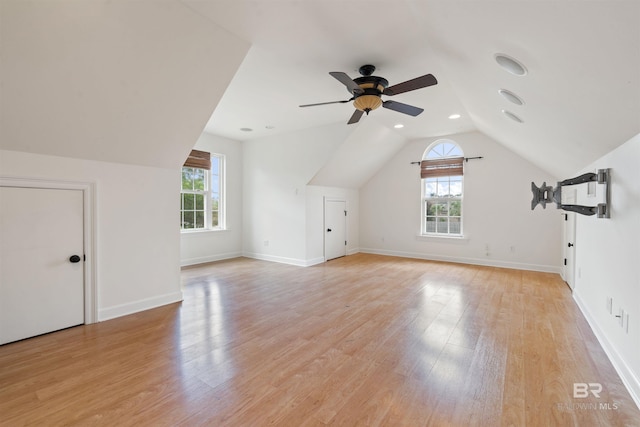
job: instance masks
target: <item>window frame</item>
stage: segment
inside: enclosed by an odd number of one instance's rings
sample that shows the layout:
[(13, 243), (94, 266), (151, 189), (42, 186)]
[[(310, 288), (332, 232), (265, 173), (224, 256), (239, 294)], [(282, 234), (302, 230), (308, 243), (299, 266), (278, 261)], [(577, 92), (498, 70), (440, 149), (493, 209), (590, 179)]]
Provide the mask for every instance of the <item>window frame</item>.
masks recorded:
[[(181, 233), (193, 233), (222, 230), (226, 230), (225, 215), (225, 173), (226, 159), (223, 154), (211, 153), (211, 169), (186, 166), (181, 167), (181, 178), (182, 178), (185, 168), (202, 170), (204, 173), (204, 181), (205, 187), (203, 190), (195, 189), (183, 189), (181, 180), (180, 203), (180, 229)], [(203, 227), (193, 228), (184, 228), (184, 194), (204, 195), (204, 209), (193, 209), (194, 212), (204, 211), (204, 222)], [(218, 210), (218, 221), (217, 226), (213, 224), (213, 211), (215, 196), (217, 192)], [(213, 173), (214, 165), (216, 161), (219, 169), (217, 174)], [(214, 186), (213, 177), (217, 177), (217, 186)]]
[(214, 194), (213, 183), (213, 166), (214, 158), (217, 159), (218, 165), (218, 184), (217, 188), (218, 198), (218, 224), (215, 226), (211, 225), (211, 230), (226, 230), (226, 190), (225, 182), (226, 174), (226, 155), (215, 153), (211, 153), (212, 167), (210, 171), (210, 177), (209, 182), (211, 187), (209, 200), (211, 205), (211, 208), (209, 218), (212, 219)]
[[(464, 174), (456, 175), (458, 174), (421, 178), (421, 218), (420, 235), (427, 237), (454, 238), (464, 238)], [(455, 141), (442, 139), (435, 141), (428, 146), (423, 155), (423, 161), (463, 157), (464, 154), (460, 146)], [(428, 215), (428, 204), (447, 205), (447, 215), (432, 215)], [(460, 195), (451, 195), (451, 187), (452, 178), (460, 182)], [(441, 144), (450, 144), (453, 146), (448, 150), (442, 150), (443, 155), (434, 156), (432, 152), (438, 148)], [(447, 232), (438, 232), (440, 218), (446, 218), (447, 228)], [(455, 202), (459, 202), (459, 215), (451, 215), (451, 204)], [(439, 195), (439, 184), (446, 181), (448, 189), (446, 194)], [(451, 232), (451, 219), (456, 219), (459, 224), (459, 232)], [(435, 193), (434, 195), (427, 194), (428, 183), (436, 182)], [(434, 218), (435, 226), (433, 231), (429, 230), (428, 223), (428, 218)]]

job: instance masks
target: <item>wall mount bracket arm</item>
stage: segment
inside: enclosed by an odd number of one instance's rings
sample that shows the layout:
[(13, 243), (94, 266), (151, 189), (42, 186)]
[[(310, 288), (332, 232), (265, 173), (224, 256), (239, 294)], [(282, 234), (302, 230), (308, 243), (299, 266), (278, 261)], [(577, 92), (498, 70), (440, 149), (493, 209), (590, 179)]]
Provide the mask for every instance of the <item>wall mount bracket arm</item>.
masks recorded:
[[(539, 204), (546, 210), (546, 203), (556, 203), (557, 208), (589, 216), (597, 214), (597, 218), (610, 218), (610, 168), (605, 169), (598, 169), (597, 173), (586, 173), (577, 177), (568, 179), (557, 183), (557, 187), (553, 188), (544, 183), (538, 188), (533, 181), (531, 184), (531, 189), (533, 196), (531, 203), (531, 211)], [(595, 182), (605, 185), (605, 202), (597, 204), (596, 206), (590, 206), (567, 204), (562, 204), (562, 187), (572, 185), (584, 184), (582, 183)]]

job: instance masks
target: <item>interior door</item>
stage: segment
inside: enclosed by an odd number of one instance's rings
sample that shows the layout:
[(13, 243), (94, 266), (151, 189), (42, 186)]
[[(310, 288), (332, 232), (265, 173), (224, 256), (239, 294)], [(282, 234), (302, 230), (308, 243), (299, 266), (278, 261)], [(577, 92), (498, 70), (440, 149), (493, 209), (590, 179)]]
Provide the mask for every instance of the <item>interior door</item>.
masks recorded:
[[(563, 254), (564, 258), (563, 267), (563, 278), (572, 290), (573, 290), (575, 283), (575, 257), (576, 223), (576, 213), (568, 211), (563, 213), (564, 217), (563, 225)], [(564, 187), (562, 193), (562, 204), (577, 204), (577, 188), (568, 188)]]
[(564, 215), (564, 256), (563, 277), (564, 279), (571, 289), (574, 289), (575, 281), (575, 252), (576, 230), (576, 214), (573, 212), (566, 212)]
[(38, 188), (0, 187), (0, 344), (6, 343), (84, 323), (84, 286), (83, 215), (83, 191), (77, 190)]
[(325, 199), (324, 215), (325, 221), (325, 261), (347, 255), (346, 254), (346, 201), (342, 200), (337, 200)]

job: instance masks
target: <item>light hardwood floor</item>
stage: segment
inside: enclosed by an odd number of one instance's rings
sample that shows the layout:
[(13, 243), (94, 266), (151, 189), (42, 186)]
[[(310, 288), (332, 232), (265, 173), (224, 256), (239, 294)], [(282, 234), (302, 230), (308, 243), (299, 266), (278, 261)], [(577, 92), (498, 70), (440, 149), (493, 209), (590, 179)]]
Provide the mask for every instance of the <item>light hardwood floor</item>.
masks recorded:
[[(101, 425), (321, 426), (326, 425), (361, 426), (639, 426), (640, 414), (571, 297), (570, 290), (557, 275), (551, 274), (357, 254), (312, 267), (303, 268), (240, 258), (183, 270), (184, 302), (109, 321), (74, 328), (0, 347), (0, 424), (4, 426), (33, 425)], [(601, 383), (601, 397), (573, 398), (573, 383)]]

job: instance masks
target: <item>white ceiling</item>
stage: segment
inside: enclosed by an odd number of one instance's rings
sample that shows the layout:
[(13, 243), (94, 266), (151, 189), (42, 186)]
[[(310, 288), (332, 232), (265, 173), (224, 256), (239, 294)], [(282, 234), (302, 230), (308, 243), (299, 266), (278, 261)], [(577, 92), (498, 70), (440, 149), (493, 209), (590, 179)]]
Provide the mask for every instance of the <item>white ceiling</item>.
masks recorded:
[[(438, 80), (438, 85), (392, 97), (398, 101), (426, 109), (418, 118), (378, 108), (356, 126), (365, 126), (369, 120), (389, 128), (400, 122), (406, 126), (397, 132), (409, 140), (475, 130), (481, 131), (559, 178), (573, 173), (640, 132), (640, 2), (608, 0), (588, 1), (490, 1), (368, 0), (325, 1), (297, 0), (229, 1), (180, 0), (186, 7), (253, 45), (207, 124), (205, 131), (238, 140), (248, 140), (332, 123), (347, 122), (354, 109), (349, 103), (303, 108), (299, 104), (349, 99), (347, 89), (327, 73), (342, 70), (355, 79), (359, 66), (370, 63), (377, 67), (375, 74), (386, 78), (392, 85), (431, 72)], [(505, 53), (523, 62), (528, 70), (527, 76), (514, 76), (500, 68), (494, 60), (495, 53)], [(500, 88), (511, 90), (526, 100), (524, 107), (512, 104), (497, 93)], [(518, 124), (500, 113), (507, 108), (525, 121)], [(453, 112), (463, 115), (459, 120), (447, 119)], [(239, 128), (252, 128), (253, 132), (243, 132)]]

